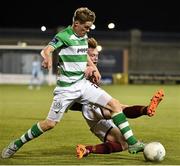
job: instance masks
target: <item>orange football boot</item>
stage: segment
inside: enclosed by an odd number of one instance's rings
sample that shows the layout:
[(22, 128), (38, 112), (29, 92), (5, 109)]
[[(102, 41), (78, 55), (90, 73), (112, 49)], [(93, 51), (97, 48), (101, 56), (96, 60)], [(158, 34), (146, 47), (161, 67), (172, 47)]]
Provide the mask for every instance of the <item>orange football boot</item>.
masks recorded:
[(88, 154), (87, 150), (85, 146), (81, 144), (78, 144), (76, 147), (76, 155), (78, 159), (80, 159), (88, 155)]
[(157, 91), (152, 98), (150, 103), (147, 109), (147, 115), (151, 117), (152, 115), (153, 117), (156, 111), (156, 109), (159, 103), (160, 103), (164, 96), (164, 91), (161, 89)]

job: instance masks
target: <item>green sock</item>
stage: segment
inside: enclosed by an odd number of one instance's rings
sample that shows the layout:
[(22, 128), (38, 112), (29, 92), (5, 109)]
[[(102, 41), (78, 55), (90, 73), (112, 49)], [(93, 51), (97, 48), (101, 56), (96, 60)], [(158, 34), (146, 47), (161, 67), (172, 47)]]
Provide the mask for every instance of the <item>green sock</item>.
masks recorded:
[(31, 128), (24, 134), (18, 139), (14, 142), (17, 147), (19, 148), (25, 144), (27, 142), (39, 136), (43, 133), (43, 131), (40, 126), (38, 122), (37, 124), (33, 125), (32, 128)]
[(138, 142), (134, 135), (133, 134), (133, 133), (131, 129), (127, 120), (126, 121), (126, 117), (123, 112), (119, 112), (121, 113), (114, 114), (112, 117), (114, 124), (119, 128), (121, 132), (128, 144), (129, 145), (133, 145)]

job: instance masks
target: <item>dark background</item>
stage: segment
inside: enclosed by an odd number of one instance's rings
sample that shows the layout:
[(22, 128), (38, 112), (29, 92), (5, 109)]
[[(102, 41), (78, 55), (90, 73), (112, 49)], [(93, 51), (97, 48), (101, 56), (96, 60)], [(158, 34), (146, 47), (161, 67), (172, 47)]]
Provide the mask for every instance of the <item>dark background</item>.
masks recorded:
[(73, 14), (75, 10), (79, 7), (85, 6), (89, 8), (95, 12), (97, 17), (95, 23), (97, 30), (107, 30), (107, 24), (110, 22), (114, 22), (116, 26), (115, 30), (128, 31), (128, 30), (137, 28), (143, 31), (170, 32), (180, 32), (180, 6), (178, 2), (172, 1), (161, 1), (159, 0), (155, 1), (143, 0), (145, 1), (129, 0), (77, 0), (53, 0), (49, 1), (45, 0), (43, 1), (35, 0), (27, 1), (6, 1), (1, 4), (0, 16), (1, 18), (0, 24), (0, 28), (39, 28), (43, 25), (47, 26), (47, 28), (56, 28), (59, 26), (65, 26), (71, 24)]

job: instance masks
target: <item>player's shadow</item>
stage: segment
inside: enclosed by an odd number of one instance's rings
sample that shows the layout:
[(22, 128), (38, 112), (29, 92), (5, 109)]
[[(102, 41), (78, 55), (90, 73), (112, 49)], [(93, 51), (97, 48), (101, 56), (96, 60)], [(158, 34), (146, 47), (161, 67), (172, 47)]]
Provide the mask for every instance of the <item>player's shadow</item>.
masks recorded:
[(20, 153), (20, 151), (17, 153), (15, 155), (16, 158), (21, 158), (36, 157), (42, 157), (40, 158), (44, 157), (49, 156), (49, 157), (66, 155), (70, 156), (68, 155), (73, 155), (75, 154), (75, 150), (73, 149), (72, 151), (72, 146), (59, 146), (55, 147), (51, 147), (47, 149), (47, 148), (42, 149), (38, 149), (37, 147), (37, 149), (32, 151), (33, 150), (29, 151), (27, 150), (22, 150)]

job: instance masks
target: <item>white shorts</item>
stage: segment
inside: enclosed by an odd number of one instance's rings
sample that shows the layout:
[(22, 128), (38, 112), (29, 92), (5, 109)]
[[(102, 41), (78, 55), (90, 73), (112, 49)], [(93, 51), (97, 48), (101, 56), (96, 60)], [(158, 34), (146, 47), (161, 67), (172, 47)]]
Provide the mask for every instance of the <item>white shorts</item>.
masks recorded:
[(87, 123), (90, 128), (91, 132), (97, 136), (102, 142), (104, 142), (106, 141), (106, 137), (109, 131), (114, 127), (116, 127), (112, 120), (107, 120), (104, 118), (100, 108), (95, 106), (87, 105), (83, 105), (82, 112), (83, 116), (85, 119)]
[(61, 87), (57, 86), (54, 90), (54, 96), (53, 100), (47, 119), (49, 119), (57, 122), (61, 120), (65, 111), (75, 102), (78, 102), (84, 105), (85, 104), (96, 104), (104, 107), (112, 98), (109, 94), (100, 88), (93, 84), (89, 81), (85, 79), (83, 79), (68, 87)]

